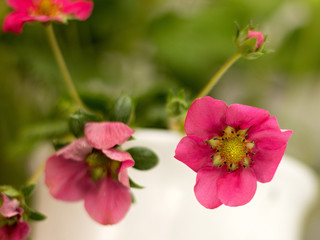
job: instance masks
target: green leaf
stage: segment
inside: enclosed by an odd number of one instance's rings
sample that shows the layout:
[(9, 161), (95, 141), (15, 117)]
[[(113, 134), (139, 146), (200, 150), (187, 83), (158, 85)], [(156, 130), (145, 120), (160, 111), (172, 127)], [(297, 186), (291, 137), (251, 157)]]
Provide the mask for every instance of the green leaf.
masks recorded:
[(129, 179), (130, 187), (132, 188), (143, 189), (144, 187), (136, 183), (130, 178)]
[(32, 184), (24, 186), (21, 188), (21, 192), (25, 198), (26, 198), (30, 197), (35, 188), (36, 185), (35, 184)]
[(98, 93), (89, 89), (84, 89), (86, 90), (81, 89), (79, 93), (81, 98), (85, 104), (90, 109), (96, 112), (102, 113), (103, 114), (105, 118), (109, 118), (111, 116), (108, 115), (111, 111), (113, 105), (113, 101), (104, 93)]
[(250, 26), (247, 26), (241, 30), (239, 30), (240, 28), (238, 25), (237, 28), (239, 27), (239, 29), (237, 29), (236, 41), (236, 45), (240, 45), (243, 42), (248, 38), (248, 32), (250, 28)]
[(22, 194), (20, 192), (11, 186), (7, 185), (2, 185), (4, 186), (0, 186), (0, 192), (1, 192), (7, 196), (13, 198), (18, 197)]
[(90, 112), (87, 111), (83, 109), (80, 109), (78, 110), (70, 116), (69, 121), (69, 126), (70, 130), (76, 137), (80, 137), (84, 135), (84, 127), (87, 122), (96, 121), (100, 120), (99, 119), (99, 117)]
[(136, 203), (136, 200), (134, 194), (131, 192), (130, 191), (131, 197), (131, 202), (132, 204)]
[(35, 211), (30, 211), (28, 214), (29, 219), (36, 221), (41, 221), (46, 219), (46, 216), (39, 212)]
[(254, 52), (249, 54), (244, 58), (251, 60), (257, 59), (258, 58), (264, 55), (264, 53), (262, 52)]
[(153, 168), (158, 164), (158, 160), (159, 161), (157, 156), (154, 152), (147, 148), (143, 147), (134, 147), (127, 150), (125, 151), (129, 152), (135, 161), (135, 165), (132, 167), (140, 170), (148, 170)]
[(70, 142), (58, 140), (56, 139), (55, 138), (52, 142), (54, 149), (57, 151), (62, 148), (68, 145), (69, 143), (70, 145)]
[(245, 40), (240, 46), (240, 50), (239, 48), (240, 53), (244, 56), (246, 56), (251, 53), (256, 52), (254, 51), (257, 39), (258, 38), (252, 38)]
[(120, 96), (115, 103), (113, 109), (113, 115), (112, 120), (122, 122), (126, 124), (128, 123), (133, 113), (133, 105), (132, 100), (129, 96), (125, 95), (121, 96)]

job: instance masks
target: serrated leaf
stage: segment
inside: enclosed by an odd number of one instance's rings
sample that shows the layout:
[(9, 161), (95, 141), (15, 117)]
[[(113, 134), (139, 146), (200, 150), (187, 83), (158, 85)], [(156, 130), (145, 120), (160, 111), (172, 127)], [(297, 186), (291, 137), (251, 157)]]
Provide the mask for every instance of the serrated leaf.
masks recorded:
[(134, 147), (127, 150), (126, 151), (130, 153), (135, 162), (135, 165), (132, 167), (139, 170), (148, 170), (153, 168), (157, 165), (159, 160), (157, 156), (154, 152), (147, 148), (143, 147)]
[(129, 96), (125, 95), (121, 96), (120, 96), (116, 102), (113, 108), (113, 116), (112, 120), (115, 121), (122, 122), (126, 124), (128, 123), (131, 117), (133, 110), (133, 105), (132, 100)]
[(39, 212), (35, 211), (30, 211), (28, 214), (29, 219), (36, 221), (41, 221), (46, 219), (46, 216)]
[(87, 111), (82, 109), (80, 109), (78, 110), (70, 116), (69, 121), (69, 126), (70, 130), (77, 138), (83, 136), (84, 134), (84, 127), (87, 122), (96, 121), (100, 118), (99, 117), (90, 112)]
[(130, 178), (129, 179), (129, 183), (131, 188), (143, 189), (144, 187), (136, 183)]
[(32, 184), (24, 186), (21, 188), (21, 192), (25, 198), (26, 198), (30, 197), (35, 188), (36, 185), (35, 184)]

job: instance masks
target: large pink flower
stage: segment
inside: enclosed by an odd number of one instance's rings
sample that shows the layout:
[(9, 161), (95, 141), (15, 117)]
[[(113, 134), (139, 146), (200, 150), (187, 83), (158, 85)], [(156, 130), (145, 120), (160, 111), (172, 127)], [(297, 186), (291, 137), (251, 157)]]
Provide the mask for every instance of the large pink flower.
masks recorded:
[(54, 21), (65, 22), (69, 19), (74, 18), (81, 20), (86, 20), (90, 15), (92, 11), (93, 7), (93, 3), (90, 1), (54, 0), (7, 0), (8, 3), (15, 11), (9, 14), (6, 18), (4, 24), (3, 30), (6, 32), (12, 32), (18, 34), (22, 32), (23, 25), (25, 22), (29, 22), (38, 21), (43, 22)]
[(85, 137), (79, 139), (60, 150), (48, 159), (45, 168), (45, 181), (50, 190), (51, 195), (58, 199), (68, 201), (75, 201), (84, 199), (86, 209), (89, 215), (96, 221), (104, 225), (117, 223), (126, 215), (131, 205), (131, 198), (129, 180), (127, 173), (127, 168), (134, 166), (134, 160), (128, 152), (117, 149), (117, 146), (122, 144), (130, 138), (134, 131), (125, 124), (118, 122), (104, 122), (100, 123), (87, 123), (85, 126)]
[(4, 194), (0, 192), (0, 199), (2, 203), (0, 210), (0, 240), (22, 240), (27, 238), (30, 232), (30, 228), (28, 223), (23, 221), (22, 216), (24, 210), (20, 206), (20, 202), (16, 199), (12, 199), (8, 197)]
[(224, 204), (228, 206), (239, 206), (248, 203), (253, 197), (256, 191), (257, 181), (264, 183), (271, 181), (286, 149), (287, 143), (292, 133), (291, 130), (284, 131), (279, 128), (276, 118), (269, 115), (268, 111), (244, 105), (237, 104), (233, 104), (228, 107), (223, 101), (217, 100), (210, 97), (204, 97), (194, 101), (189, 110), (186, 118), (185, 129), (187, 136), (180, 141), (175, 152), (175, 158), (184, 163), (197, 173), (197, 177), (194, 191), (197, 199), (204, 207), (212, 209)]

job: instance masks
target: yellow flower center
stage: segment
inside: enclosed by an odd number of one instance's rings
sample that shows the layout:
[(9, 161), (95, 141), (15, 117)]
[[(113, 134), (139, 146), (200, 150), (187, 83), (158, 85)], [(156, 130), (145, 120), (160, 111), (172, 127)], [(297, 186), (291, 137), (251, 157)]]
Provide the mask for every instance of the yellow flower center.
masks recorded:
[(228, 126), (223, 132), (223, 137), (215, 137), (207, 141), (215, 151), (212, 157), (213, 159), (213, 165), (220, 167), (224, 165), (228, 167), (229, 171), (237, 169), (240, 166), (245, 167), (243, 168), (249, 167), (253, 160), (249, 156), (256, 154), (252, 150), (254, 143), (246, 139), (246, 133), (248, 129), (244, 130), (239, 130), (236, 132), (234, 128)]
[(237, 163), (241, 162), (246, 155), (247, 151), (247, 149), (243, 141), (244, 140), (239, 137), (236, 136), (229, 138), (224, 138), (224, 140), (222, 140), (222, 146), (218, 148), (221, 156), (224, 159), (228, 162), (233, 163)]
[(120, 166), (121, 166), (121, 162), (113, 160), (109, 158), (103, 153), (99, 150), (93, 150), (93, 152), (88, 155), (86, 159), (86, 163), (89, 165), (90, 169), (89, 171), (93, 180), (95, 181), (100, 179), (108, 175), (110, 177), (117, 179)]
[(40, 0), (36, 5), (34, 9), (31, 10), (31, 14), (35, 16), (43, 16), (43, 15), (51, 17), (56, 16), (60, 13), (62, 9), (62, 5), (55, 2), (56, 1), (50, 0)]

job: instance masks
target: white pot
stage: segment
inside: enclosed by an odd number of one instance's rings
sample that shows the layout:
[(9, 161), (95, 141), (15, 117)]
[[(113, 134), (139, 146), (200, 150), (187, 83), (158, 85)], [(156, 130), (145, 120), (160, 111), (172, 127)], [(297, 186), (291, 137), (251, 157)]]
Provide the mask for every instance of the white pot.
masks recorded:
[(54, 199), (50, 196), (42, 178), (35, 195), (36, 208), (48, 217), (46, 221), (33, 224), (32, 239), (37, 240), (126, 240), (130, 239), (137, 240), (192, 240), (196, 239), (209, 240), (294, 240), (301, 239), (302, 228), (305, 215), (316, 197), (318, 188), (316, 176), (309, 168), (292, 158), (285, 156), (280, 164), (273, 180), (266, 184), (258, 184), (258, 188), (253, 200), (243, 207), (231, 207), (221, 206), (217, 209), (211, 210), (205, 208), (197, 202), (193, 192), (196, 177), (196, 173), (180, 162), (173, 158), (175, 149), (182, 136), (175, 132), (164, 130), (146, 130), (140, 129), (134, 135), (136, 140), (126, 143), (124, 149), (133, 146), (147, 146), (156, 152), (160, 159), (159, 165), (152, 170), (144, 172), (130, 169), (129, 174), (132, 179), (139, 184), (145, 186), (143, 190), (133, 189), (136, 200), (125, 218), (118, 225), (108, 226), (102, 226), (92, 220), (85, 211), (82, 201), (74, 203), (65, 202)]

